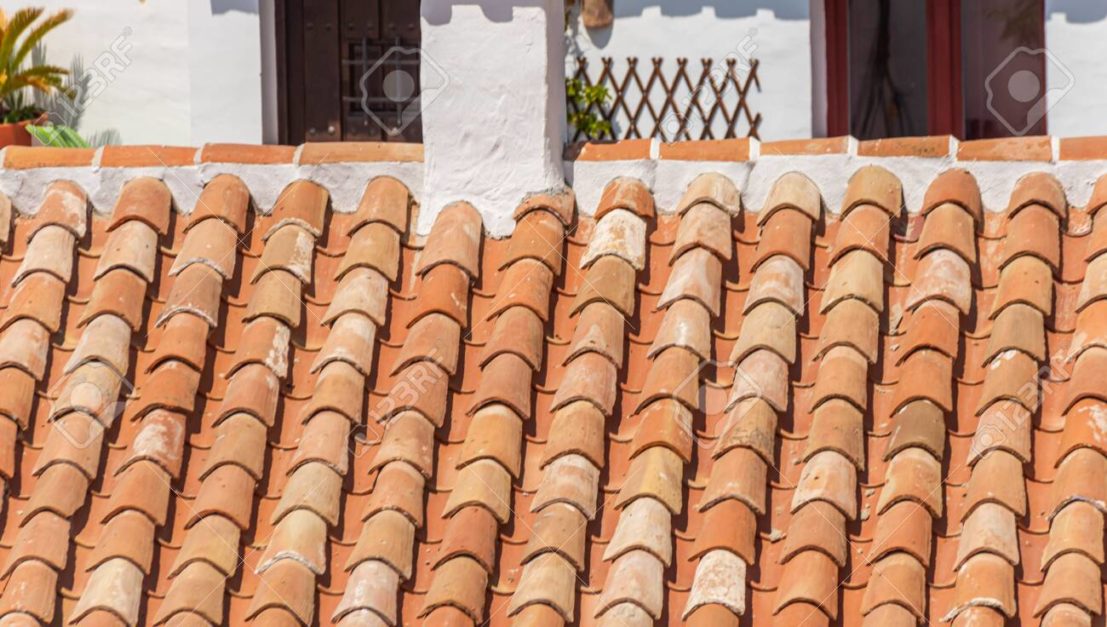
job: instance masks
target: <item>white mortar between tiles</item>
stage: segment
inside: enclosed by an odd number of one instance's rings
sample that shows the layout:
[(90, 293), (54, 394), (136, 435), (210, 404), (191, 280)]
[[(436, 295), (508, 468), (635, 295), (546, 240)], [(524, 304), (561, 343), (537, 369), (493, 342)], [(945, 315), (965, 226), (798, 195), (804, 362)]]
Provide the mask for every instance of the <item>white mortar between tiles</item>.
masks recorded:
[[(927, 188), (938, 174), (949, 168), (963, 168), (972, 173), (980, 185), (985, 210), (1004, 212), (1017, 179), (1028, 173), (1041, 171), (1054, 175), (1063, 186), (1069, 203), (1077, 207), (1087, 203), (1096, 180), (1107, 173), (1107, 160), (1067, 161), (1057, 163), (957, 161), (949, 158), (933, 159), (907, 157), (877, 158), (848, 155), (765, 157), (749, 162), (674, 161), (664, 160), (593, 161), (565, 162), (564, 167), (577, 199), (578, 211), (587, 217), (594, 214), (604, 187), (616, 176), (638, 177), (651, 188), (659, 213), (672, 213), (689, 183), (701, 173), (718, 172), (730, 177), (740, 189), (744, 211), (759, 212), (774, 181), (785, 172), (798, 171), (812, 179), (820, 189), (826, 210), (835, 215), (840, 209), (848, 179), (858, 168), (875, 163), (890, 170), (902, 183), (907, 211), (919, 212)], [(296, 179), (311, 179), (329, 190), (333, 210), (340, 213), (355, 211), (368, 181), (378, 176), (393, 176), (405, 184), (422, 206), (415, 233), (425, 236), (441, 208), (426, 210), (422, 164), (417, 162), (374, 162), (318, 165), (264, 165), (208, 164), (184, 167), (118, 168), (82, 167), (0, 171), (0, 191), (7, 195), (20, 213), (34, 214), (49, 183), (61, 179), (73, 181), (86, 191), (96, 212), (109, 214), (124, 183), (134, 178), (148, 176), (163, 180), (170, 189), (178, 212), (191, 213), (204, 184), (219, 174), (231, 174), (243, 179), (261, 213), (269, 213), (281, 190)], [(502, 204), (503, 211), (485, 222), (486, 233), (494, 238), (509, 235), (513, 226), (512, 213), (518, 201)], [(490, 223), (500, 226), (497, 232), (488, 227)], [(521, 198), (526, 192), (511, 194)]]

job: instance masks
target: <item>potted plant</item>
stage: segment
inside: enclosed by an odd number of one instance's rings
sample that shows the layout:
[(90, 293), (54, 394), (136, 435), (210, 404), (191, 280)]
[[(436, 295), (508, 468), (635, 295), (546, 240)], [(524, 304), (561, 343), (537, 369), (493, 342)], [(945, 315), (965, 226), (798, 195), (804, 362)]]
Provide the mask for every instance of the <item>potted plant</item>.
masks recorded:
[(66, 91), (63, 80), (68, 73), (67, 69), (47, 64), (26, 63), (32, 56), (32, 52), (50, 31), (68, 20), (73, 13), (67, 9), (44, 16), (45, 10), (41, 8), (23, 8), (8, 16), (4, 11), (0, 9), (0, 147), (11, 145), (31, 145), (31, 136), (26, 127), (43, 116), (43, 111), (35, 105), (29, 94), (35, 90), (46, 93)]

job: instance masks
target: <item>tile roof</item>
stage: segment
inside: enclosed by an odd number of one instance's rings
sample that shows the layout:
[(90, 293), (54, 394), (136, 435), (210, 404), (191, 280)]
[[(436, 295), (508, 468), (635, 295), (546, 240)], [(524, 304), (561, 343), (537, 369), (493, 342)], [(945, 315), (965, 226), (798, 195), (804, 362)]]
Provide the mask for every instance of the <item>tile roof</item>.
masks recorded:
[(107, 217), (90, 211), (84, 190), (65, 179), (50, 182), (35, 216), (25, 217), (0, 200), (0, 386), (0, 472), (4, 514), (0, 543), (0, 624), (474, 624), (737, 625), (741, 623), (913, 625), (922, 620), (960, 625), (1085, 624), (1102, 617), (1107, 403), (1107, 222), (1096, 211), (1107, 202), (1107, 178), (1101, 179), (1086, 207), (1070, 207), (1058, 182), (1043, 172), (1021, 178), (1005, 211), (984, 211), (976, 178), (953, 168), (930, 180), (922, 206), (904, 208), (901, 182), (883, 166), (866, 166), (844, 181), (841, 207), (826, 207), (821, 190), (800, 172), (775, 176), (763, 207), (742, 207), (734, 183), (717, 173), (695, 178), (673, 214), (658, 214), (649, 188), (632, 177), (611, 179), (592, 217), (577, 216), (572, 195), (541, 194), (522, 202), (510, 240), (486, 238), (478, 211), (463, 202), (446, 207), (425, 239), (409, 233), (417, 207), (403, 184), (384, 176), (368, 182), (356, 213), (331, 212), (326, 188), (303, 179), (286, 187), (269, 215), (251, 210), (251, 190), (229, 173), (209, 180), (191, 216), (176, 213), (166, 185), (149, 177), (128, 181)]

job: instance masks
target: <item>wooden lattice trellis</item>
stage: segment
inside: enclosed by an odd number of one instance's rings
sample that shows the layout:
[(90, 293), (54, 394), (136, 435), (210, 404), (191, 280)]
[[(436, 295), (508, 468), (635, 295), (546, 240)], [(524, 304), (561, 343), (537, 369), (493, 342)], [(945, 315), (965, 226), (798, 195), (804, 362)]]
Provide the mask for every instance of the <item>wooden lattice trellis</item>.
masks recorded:
[[(759, 61), (752, 59), (738, 72), (739, 59), (728, 57), (718, 69), (713, 58), (702, 58), (700, 74), (693, 81), (687, 58), (677, 58), (675, 72), (667, 77), (663, 58), (652, 58), (652, 68), (644, 80), (638, 69), (638, 57), (627, 57), (625, 71), (617, 71), (613, 57), (601, 57), (602, 69), (595, 79), (590, 75), (587, 58), (578, 57), (574, 77), (586, 86), (601, 85), (606, 86), (612, 98), (602, 105), (588, 105), (586, 109), (609, 123), (612, 131), (602, 137), (589, 137), (578, 129), (573, 129), (574, 140), (602, 139), (656, 138), (666, 141), (726, 138), (745, 136), (757, 138), (762, 115), (751, 111), (748, 97), (752, 88), (761, 89), (757, 73)], [(571, 112), (579, 111), (579, 105), (571, 100), (568, 105)]]

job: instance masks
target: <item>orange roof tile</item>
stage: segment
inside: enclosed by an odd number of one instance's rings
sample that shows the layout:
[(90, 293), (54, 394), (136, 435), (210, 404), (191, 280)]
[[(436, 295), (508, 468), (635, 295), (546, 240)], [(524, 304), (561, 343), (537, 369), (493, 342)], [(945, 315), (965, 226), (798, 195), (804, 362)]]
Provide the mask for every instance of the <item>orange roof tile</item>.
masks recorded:
[[(610, 180), (591, 216), (578, 215), (572, 194), (538, 193), (520, 202), (511, 239), (488, 239), (475, 207), (458, 202), (441, 211), (427, 238), (410, 234), (415, 201), (400, 181), (383, 176), (367, 183), (356, 213), (331, 212), (327, 189), (303, 179), (287, 186), (270, 216), (250, 211), (252, 190), (228, 173), (208, 182), (191, 217), (174, 212), (168, 187), (148, 177), (124, 185), (111, 216), (94, 215), (80, 186), (61, 179), (48, 186), (36, 217), (12, 216), (0, 259), (0, 481), (4, 494), (0, 538), (0, 621), (235, 624), (694, 624), (992, 624), (1093, 624), (1103, 611), (1104, 505), (1107, 499), (1107, 390), (1101, 373), (1107, 356), (1107, 230), (1102, 177), (1088, 207), (1075, 207), (1055, 179), (1039, 171), (1020, 180), (1001, 207), (983, 208), (980, 190), (993, 187), (961, 169), (936, 174), (926, 190), (902, 191), (892, 156), (945, 154), (949, 138), (860, 144), (870, 163), (831, 194), (798, 172), (757, 183), (769, 192), (763, 207), (744, 207), (734, 182), (717, 173), (694, 178), (671, 214), (662, 214), (643, 180)], [(1049, 160), (1049, 142), (962, 143), (961, 158)], [(183, 165), (197, 154), (182, 148), (137, 147), (102, 151), (101, 165), (124, 169), (161, 157)], [(748, 141), (661, 146), (661, 159), (743, 160)], [(211, 144), (199, 161), (291, 162), (291, 150)], [(305, 145), (300, 163), (381, 159), (379, 147)], [(761, 154), (831, 154), (852, 149), (846, 138), (762, 145)], [(22, 167), (73, 165), (91, 155), (8, 151), (7, 160)], [(645, 158), (641, 142), (586, 149), (582, 158)]]

